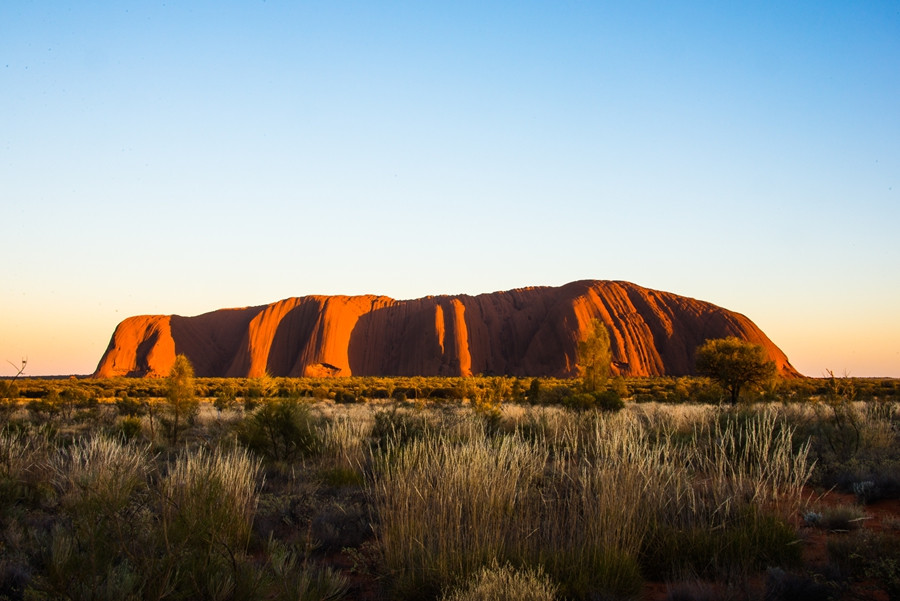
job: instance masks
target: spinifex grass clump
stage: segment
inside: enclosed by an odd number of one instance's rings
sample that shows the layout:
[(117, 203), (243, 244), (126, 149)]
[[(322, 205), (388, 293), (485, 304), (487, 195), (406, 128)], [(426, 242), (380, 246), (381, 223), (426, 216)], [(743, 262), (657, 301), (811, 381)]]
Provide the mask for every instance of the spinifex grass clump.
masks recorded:
[(469, 574), (493, 560), (510, 556), (509, 545), (514, 544), (514, 533), (521, 525), (522, 492), (534, 487), (532, 482), (540, 477), (547, 460), (546, 453), (536, 446), (512, 437), (495, 440), (484, 438), (459, 445), (451, 444), (438, 438), (428, 437), (388, 449), (379, 460), (379, 473), (373, 485), (380, 522), (380, 539), (387, 568), (396, 572), (398, 592), (404, 595), (428, 589), (434, 594), (461, 576)]
[(395, 572), (398, 593), (402, 595), (425, 589), (436, 591), (495, 561), (508, 561), (514, 564), (543, 566), (549, 575), (559, 581), (564, 594), (585, 598), (594, 591), (625, 596), (635, 593), (641, 583), (636, 560), (644, 530), (640, 513), (654, 460), (638, 455), (629, 447), (639, 440), (636, 431), (623, 430), (624, 437), (615, 441), (599, 417), (595, 436), (602, 437), (590, 450), (582, 449), (572, 436), (571, 448), (561, 456), (552, 457), (546, 439), (526, 440), (518, 435), (470, 437), (453, 444), (443, 437), (432, 437), (389, 451), (381, 458), (373, 487), (379, 518), (379, 536), (387, 567)]
[(483, 568), (462, 585), (455, 589), (449, 590), (441, 597), (441, 601), (482, 601), (488, 599), (495, 601), (553, 601), (557, 599), (558, 588), (540, 569), (516, 570), (511, 565), (500, 566), (496, 564)]
[(459, 582), (494, 561), (542, 568), (558, 585), (566, 598), (630, 598), (640, 590), (641, 573), (663, 577), (678, 576), (691, 570), (717, 577), (766, 563), (790, 562), (799, 551), (793, 531), (785, 519), (798, 508), (800, 489), (810, 474), (805, 449), (792, 453), (791, 429), (780, 427), (771, 412), (719, 426), (715, 421), (698, 427), (690, 445), (677, 443), (662, 430), (649, 435), (642, 421), (628, 413), (612, 416), (596, 414), (568, 414), (568, 423), (549, 440), (537, 429), (529, 431), (527, 439), (517, 434), (449, 439), (439, 434), (389, 449), (377, 458), (372, 490), (378, 518), (378, 537), (386, 567), (392, 572), (398, 595), (435, 591)]
[(685, 469), (675, 486), (668, 490), (666, 501), (651, 519), (652, 528), (646, 540), (642, 560), (647, 575), (660, 578), (675, 577), (690, 573), (711, 577), (726, 577), (769, 565), (792, 564), (800, 560), (800, 548), (789, 520), (799, 509), (801, 489), (810, 476), (812, 465), (807, 461), (808, 445), (802, 445), (798, 451), (793, 450), (792, 429), (779, 423), (774, 412), (768, 410), (750, 415), (725, 413), (724, 419), (700, 424), (694, 432), (692, 445), (675, 445), (673, 456)]
[(53, 595), (64, 593), (71, 598), (125, 598), (136, 594), (143, 587), (146, 545), (152, 545), (149, 534), (150, 521), (147, 510), (148, 494), (148, 476), (153, 469), (152, 459), (145, 448), (101, 436), (79, 440), (69, 448), (60, 451), (49, 460), (53, 485), (58, 495), (59, 510), (67, 519), (59, 521), (52, 532), (45, 558), (46, 570), (37, 587)]
[(0, 494), (0, 501), (13, 502), (17, 497), (27, 494), (27, 489), (34, 485), (38, 486), (42, 484), (48, 464), (48, 459), (52, 449), (47, 431), (29, 432), (5, 426), (0, 429)]
[(259, 575), (251, 566), (246, 555), (254, 515), (257, 507), (260, 463), (245, 451), (200, 451), (184, 452), (177, 459), (159, 486), (162, 499), (162, 526), (166, 556), (172, 563), (174, 574), (172, 586), (187, 598), (241, 598), (259, 586)]
[(354, 470), (358, 469), (366, 462), (368, 442), (372, 434), (374, 420), (365, 415), (357, 415), (352, 418), (348, 417), (339, 417), (331, 419), (325, 424), (323, 436), (324, 455), (332, 461), (336, 467)]
[(200, 450), (181, 454), (161, 483), (161, 491), (163, 498), (163, 519), (170, 544), (204, 548), (208, 553), (243, 550), (247, 546), (258, 499), (260, 462), (244, 451), (210, 451)]
[(127, 506), (135, 492), (140, 488), (146, 488), (147, 476), (152, 470), (152, 461), (147, 449), (102, 436), (96, 436), (89, 439), (83, 439), (56, 455), (51, 462), (55, 485), (59, 492), (62, 505), (77, 513), (92, 512), (107, 514), (119, 511)]

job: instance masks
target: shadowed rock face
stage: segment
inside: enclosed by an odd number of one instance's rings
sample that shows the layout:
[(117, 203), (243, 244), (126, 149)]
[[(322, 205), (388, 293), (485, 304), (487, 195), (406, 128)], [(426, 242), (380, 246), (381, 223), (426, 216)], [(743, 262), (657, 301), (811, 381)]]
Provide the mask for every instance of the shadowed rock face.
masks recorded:
[(734, 336), (762, 345), (783, 376), (798, 376), (785, 355), (746, 317), (703, 301), (640, 287), (629, 282), (577, 281), (560, 287), (535, 287), (479, 295), (438, 296), (400, 302), (383, 296), (310, 296), (283, 300), (267, 306), (220, 310), (194, 317), (166, 316), (138, 316), (125, 319), (116, 329), (94, 376), (167, 376), (177, 354), (184, 354), (193, 362), (197, 376), (257, 377), (267, 373), (273, 376), (505, 375), (526, 376), (575, 376), (576, 348), (594, 317), (604, 322), (610, 330), (614, 373), (629, 376), (694, 374), (694, 350), (706, 339)]

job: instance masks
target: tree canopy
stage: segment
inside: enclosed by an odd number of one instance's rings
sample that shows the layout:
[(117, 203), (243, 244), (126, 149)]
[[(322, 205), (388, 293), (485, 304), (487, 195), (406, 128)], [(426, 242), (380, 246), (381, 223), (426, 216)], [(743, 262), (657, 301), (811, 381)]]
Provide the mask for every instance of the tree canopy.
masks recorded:
[(609, 333), (605, 325), (598, 319), (592, 319), (586, 339), (578, 343), (577, 366), (582, 378), (585, 391), (590, 392), (598, 391), (609, 376), (612, 358), (611, 354)]
[(769, 359), (765, 350), (762, 346), (732, 336), (722, 339), (709, 339), (696, 350), (695, 364), (698, 374), (709, 377), (720, 384), (728, 392), (732, 405), (739, 401), (740, 392), (745, 386), (760, 384), (772, 378), (776, 373), (775, 363)]
[(188, 358), (182, 354), (178, 354), (168, 376), (166, 395), (170, 420), (169, 429), (173, 445), (177, 444), (179, 431), (186, 426), (186, 422), (193, 419), (198, 411), (199, 403), (195, 396), (194, 383), (194, 369)]

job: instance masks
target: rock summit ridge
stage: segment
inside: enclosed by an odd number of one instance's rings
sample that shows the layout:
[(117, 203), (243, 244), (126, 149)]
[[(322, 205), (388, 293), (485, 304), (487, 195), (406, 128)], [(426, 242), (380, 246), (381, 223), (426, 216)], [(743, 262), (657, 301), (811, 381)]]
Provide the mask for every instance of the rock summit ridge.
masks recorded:
[(218, 310), (192, 317), (157, 315), (128, 317), (117, 326), (93, 376), (167, 376), (177, 354), (184, 354), (192, 361), (197, 376), (224, 377), (293, 376), (446, 376), (493, 375), (573, 377), (578, 341), (584, 338), (591, 320), (598, 317), (609, 328), (613, 359), (612, 372), (626, 376), (687, 375), (694, 373), (694, 350), (707, 339), (734, 336), (762, 345), (783, 376), (799, 376), (782, 351), (748, 318), (713, 304), (620, 281), (583, 280), (556, 287), (532, 287), (475, 295), (432, 296), (411, 300), (396, 300), (383, 296), (308, 296), (285, 299), (265, 306)]

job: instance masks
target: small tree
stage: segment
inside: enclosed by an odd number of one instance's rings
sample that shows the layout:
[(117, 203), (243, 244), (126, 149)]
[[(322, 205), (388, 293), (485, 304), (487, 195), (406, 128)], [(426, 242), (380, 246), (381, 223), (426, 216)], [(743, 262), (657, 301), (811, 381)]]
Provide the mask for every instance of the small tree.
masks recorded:
[(598, 319), (592, 319), (586, 340), (579, 342), (577, 350), (577, 366), (582, 379), (584, 390), (588, 392), (595, 392), (599, 390), (609, 377), (612, 358), (611, 354), (609, 333), (605, 325)]
[(8, 361), (17, 372), (10, 380), (0, 380), (0, 420), (5, 423), (14, 410), (16, 405), (16, 398), (20, 392), (14, 381), (25, 371), (27, 364), (27, 358), (23, 358), (20, 367)]
[(167, 410), (170, 419), (168, 425), (173, 446), (177, 444), (179, 432), (191, 421), (195, 418), (199, 410), (199, 403), (195, 397), (194, 382), (194, 370), (188, 358), (180, 353), (176, 358), (167, 380)]
[(762, 346), (732, 336), (722, 339), (709, 339), (698, 348), (695, 357), (697, 373), (709, 377), (718, 383), (728, 392), (732, 406), (738, 403), (741, 389), (748, 385), (763, 384), (775, 375), (776, 370), (774, 361), (770, 360)]

